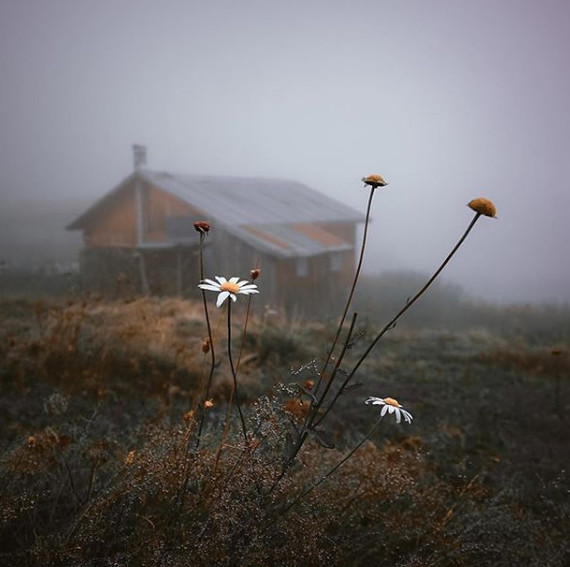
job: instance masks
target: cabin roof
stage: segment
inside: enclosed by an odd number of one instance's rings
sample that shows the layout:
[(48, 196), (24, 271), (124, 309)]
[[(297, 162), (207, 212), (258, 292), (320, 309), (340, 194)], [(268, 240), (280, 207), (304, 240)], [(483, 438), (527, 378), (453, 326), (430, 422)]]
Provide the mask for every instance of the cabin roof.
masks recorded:
[[(352, 245), (318, 225), (329, 223), (356, 223), (365, 221), (364, 215), (352, 208), (296, 181), (281, 179), (203, 175), (180, 175), (145, 169), (141, 169), (128, 176), (69, 225), (68, 230), (82, 229), (113, 200), (114, 195), (137, 179), (177, 197), (186, 202), (210, 220), (221, 225), (236, 237), (257, 249), (281, 257), (311, 256), (327, 252), (337, 252), (351, 249)], [(173, 225), (169, 231), (180, 232), (180, 228)]]
[(364, 216), (354, 209), (296, 181), (282, 179), (204, 175), (181, 175), (144, 169), (131, 174), (112, 190), (104, 196), (68, 226), (68, 230), (82, 229), (85, 225), (115, 193), (139, 176), (142, 180), (185, 201), (211, 219), (227, 226), (236, 226), (256, 224), (282, 224), (316, 222), (320, 223), (333, 222), (342, 222), (355, 223), (364, 221)]
[(231, 226), (239, 226), (247, 224), (280, 224), (314, 222), (361, 222), (365, 219), (361, 213), (297, 181), (267, 178), (200, 175), (179, 175), (142, 169), (140, 176), (151, 184), (175, 195), (224, 225)]

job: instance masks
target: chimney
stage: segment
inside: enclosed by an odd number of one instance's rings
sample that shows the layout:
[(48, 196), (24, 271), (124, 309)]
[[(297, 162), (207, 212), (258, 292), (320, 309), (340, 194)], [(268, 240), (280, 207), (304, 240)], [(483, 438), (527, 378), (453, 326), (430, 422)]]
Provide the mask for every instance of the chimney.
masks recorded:
[(134, 170), (138, 171), (142, 169), (146, 166), (147, 160), (147, 150), (146, 146), (142, 145), (135, 144), (131, 147), (133, 148)]

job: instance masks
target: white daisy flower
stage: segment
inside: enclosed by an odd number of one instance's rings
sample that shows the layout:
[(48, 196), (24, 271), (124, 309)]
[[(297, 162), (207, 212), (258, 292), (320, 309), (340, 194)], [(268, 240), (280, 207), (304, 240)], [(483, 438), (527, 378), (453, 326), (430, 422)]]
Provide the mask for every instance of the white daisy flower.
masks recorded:
[(400, 423), (402, 415), (407, 423), (411, 423), (413, 417), (408, 411), (404, 410), (397, 400), (389, 397), (385, 398), (374, 397), (370, 397), (364, 403), (375, 405), (382, 405), (381, 416), (382, 418), (386, 413), (395, 414), (396, 422)]
[(209, 279), (206, 279), (201, 282), (198, 287), (205, 290), (217, 292), (219, 293), (216, 303), (217, 308), (221, 306), (225, 300), (229, 297), (235, 302), (237, 299), (237, 294), (243, 294), (247, 295), (255, 293), (259, 293), (257, 285), (250, 283), (246, 280), (239, 281), (239, 277), (233, 277), (228, 280), (225, 277), (215, 276), (217, 282)]

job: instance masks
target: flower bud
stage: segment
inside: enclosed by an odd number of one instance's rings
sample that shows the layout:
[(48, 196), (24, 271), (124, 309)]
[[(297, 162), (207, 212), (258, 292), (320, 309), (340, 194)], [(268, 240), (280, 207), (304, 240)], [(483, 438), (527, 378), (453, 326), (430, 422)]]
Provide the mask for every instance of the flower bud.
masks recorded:
[(195, 230), (201, 234), (205, 234), (209, 232), (210, 228), (210, 224), (206, 221), (198, 221), (193, 223)]

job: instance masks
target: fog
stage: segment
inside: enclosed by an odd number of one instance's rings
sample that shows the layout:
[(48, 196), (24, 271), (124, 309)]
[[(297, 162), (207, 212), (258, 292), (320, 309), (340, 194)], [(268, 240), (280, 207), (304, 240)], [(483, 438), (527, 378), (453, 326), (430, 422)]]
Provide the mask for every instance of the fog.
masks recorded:
[(482, 218), (444, 276), (481, 299), (497, 301), (570, 301), (569, 228), (567, 217), (570, 206), (566, 167), (570, 146), (570, 65), (570, 4), (565, 0), (345, 0), (243, 0), (165, 1), (0, 0), (0, 210), (18, 229), (3, 221), (1, 254), (23, 242), (39, 226), (28, 214), (31, 207), (60, 214), (50, 233), (66, 238), (63, 226), (132, 171), (131, 144), (140, 142), (148, 147), (149, 167), (174, 172), (265, 176), (297, 179), (364, 212), (367, 194), (359, 178), (378, 171), (391, 183), (375, 196), (370, 246), (364, 269), (370, 273), (397, 270), (433, 271), (473, 218), (465, 203), (480, 195), (494, 201), (499, 219)]

